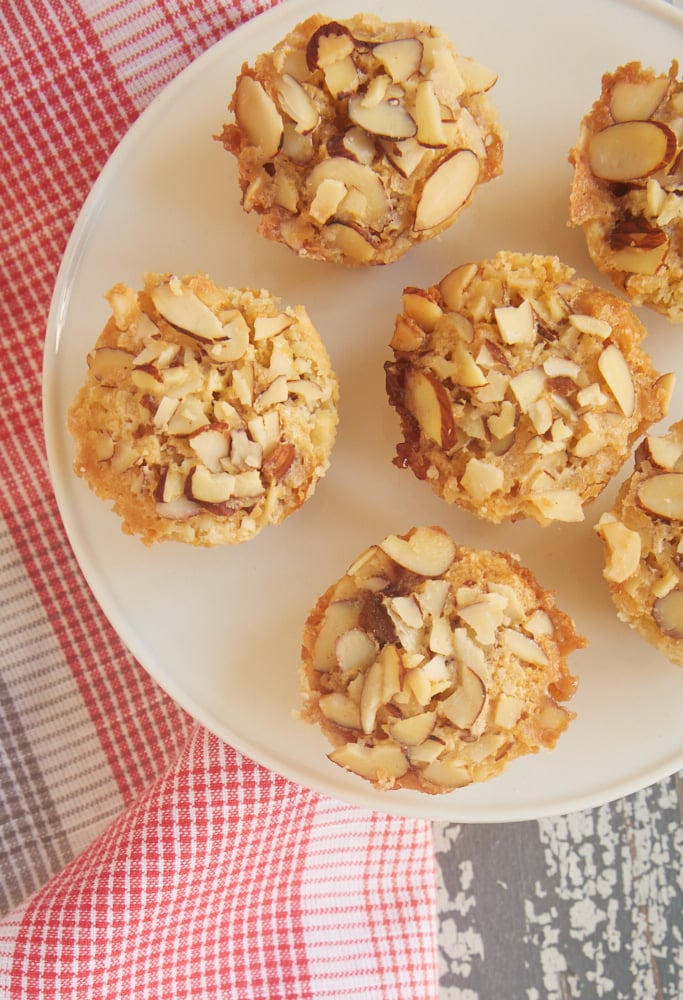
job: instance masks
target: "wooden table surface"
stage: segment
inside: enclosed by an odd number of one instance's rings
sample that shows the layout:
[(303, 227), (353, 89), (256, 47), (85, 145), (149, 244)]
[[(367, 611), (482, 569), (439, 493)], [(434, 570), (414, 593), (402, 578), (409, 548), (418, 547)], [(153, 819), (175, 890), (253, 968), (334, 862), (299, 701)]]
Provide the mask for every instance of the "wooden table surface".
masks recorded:
[(487, 825), (434, 823), (434, 838), (439, 880), (439, 955), (441, 1000), (592, 1000), (603, 997), (618, 1000), (683, 1000), (683, 776), (682, 772), (637, 793), (593, 809), (536, 821)]

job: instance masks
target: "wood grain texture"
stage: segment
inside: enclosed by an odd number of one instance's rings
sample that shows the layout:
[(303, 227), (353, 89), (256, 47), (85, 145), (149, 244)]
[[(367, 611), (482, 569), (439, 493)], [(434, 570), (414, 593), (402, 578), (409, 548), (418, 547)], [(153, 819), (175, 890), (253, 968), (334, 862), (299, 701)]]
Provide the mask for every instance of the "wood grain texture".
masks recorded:
[(487, 825), (433, 824), (439, 886), (439, 952), (441, 1000), (590, 1000), (609, 997), (615, 1000), (682, 1000), (683, 990), (683, 772), (632, 795), (594, 809), (538, 821)]

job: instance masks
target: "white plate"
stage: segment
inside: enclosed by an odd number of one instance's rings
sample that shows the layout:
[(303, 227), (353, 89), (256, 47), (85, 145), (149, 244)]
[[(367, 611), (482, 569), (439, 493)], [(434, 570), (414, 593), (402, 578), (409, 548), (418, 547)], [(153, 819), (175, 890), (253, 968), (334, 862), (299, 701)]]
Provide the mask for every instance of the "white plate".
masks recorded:
[[(456, 3), (368, 0), (361, 7), (392, 21), (419, 16), (450, 34), (460, 51), (500, 70), (493, 96), (509, 134), (503, 176), (479, 191), (472, 205), (447, 235), (419, 248), (394, 265), (357, 272), (305, 261), (255, 235), (256, 221), (241, 211), (234, 162), (211, 137), (220, 130), (239, 66), (279, 40), (294, 24), (318, 10), (340, 18), (356, 11), (348, 2), (291, 0), (230, 34), (182, 73), (147, 109), (116, 150), (86, 201), (62, 262), (49, 318), (44, 367), (44, 413), (50, 465), (60, 510), (79, 563), (102, 608), (127, 646), (162, 687), (205, 726), (250, 757), (289, 778), (340, 799), (398, 814), (472, 822), (520, 820), (592, 806), (638, 789), (683, 767), (683, 672), (662, 658), (617, 620), (601, 575), (601, 547), (591, 527), (614, 493), (613, 487), (589, 510), (585, 524), (542, 528), (528, 524), (492, 528), (438, 500), (425, 485), (391, 465), (399, 429), (385, 398), (383, 367), (403, 286), (432, 284), (457, 263), (507, 249), (557, 254), (586, 277), (597, 279), (579, 234), (565, 226), (571, 171), (566, 157), (582, 116), (599, 92), (601, 73), (633, 58), (664, 71), (683, 46), (683, 15), (665, 5), (621, 0), (481, 0)], [(341, 381), (341, 423), (331, 469), (306, 507), (242, 547), (199, 550), (168, 543), (151, 550), (121, 533), (118, 519), (71, 472), (72, 446), (65, 429), (65, 412), (85, 373), (85, 355), (108, 316), (102, 293), (119, 280), (138, 288), (145, 270), (205, 271), (221, 284), (267, 286), (287, 304), (305, 303), (326, 342)], [(382, 793), (327, 761), (328, 745), (318, 731), (296, 719), (300, 636), (306, 614), (319, 595), (367, 544), (418, 523), (440, 523), (465, 544), (516, 551), (590, 639), (590, 647), (570, 659), (581, 685), (573, 704), (579, 716), (554, 751), (516, 762), (494, 782), (435, 797), (409, 792)], [(681, 331), (648, 313), (649, 347), (659, 371), (675, 369), (681, 350)], [(672, 404), (672, 418), (682, 416), (680, 391)]]

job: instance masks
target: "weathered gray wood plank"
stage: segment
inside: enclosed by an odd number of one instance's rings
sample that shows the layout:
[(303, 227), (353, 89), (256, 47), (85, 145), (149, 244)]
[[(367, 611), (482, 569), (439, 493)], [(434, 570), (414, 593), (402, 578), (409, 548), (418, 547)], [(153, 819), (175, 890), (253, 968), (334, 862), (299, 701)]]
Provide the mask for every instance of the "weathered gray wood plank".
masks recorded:
[(539, 821), (494, 825), (433, 824), (439, 880), (439, 947), (441, 1000), (568, 1000), (610, 997), (616, 1000), (683, 1000), (683, 773), (627, 797), (594, 809)]

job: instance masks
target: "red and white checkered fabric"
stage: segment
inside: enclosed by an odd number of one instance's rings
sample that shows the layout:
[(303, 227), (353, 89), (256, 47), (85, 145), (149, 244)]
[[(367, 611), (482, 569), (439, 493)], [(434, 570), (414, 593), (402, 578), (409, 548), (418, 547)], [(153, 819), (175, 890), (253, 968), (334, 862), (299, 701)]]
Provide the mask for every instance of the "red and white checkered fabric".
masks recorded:
[(430, 824), (359, 810), (309, 792), (252, 763), (193, 723), (152, 681), (121, 645), (87, 590), (63, 532), (48, 478), (41, 423), (41, 373), (44, 330), (52, 287), (69, 234), (89, 188), (123, 134), (159, 89), (195, 57), (241, 22), (275, 4), (273, 0), (4, 0), (0, 8), (0, 110), (2, 181), (0, 240), (1, 386), (0, 631), (0, 996), (11, 998), (260, 998), (436, 998), (436, 893)]

